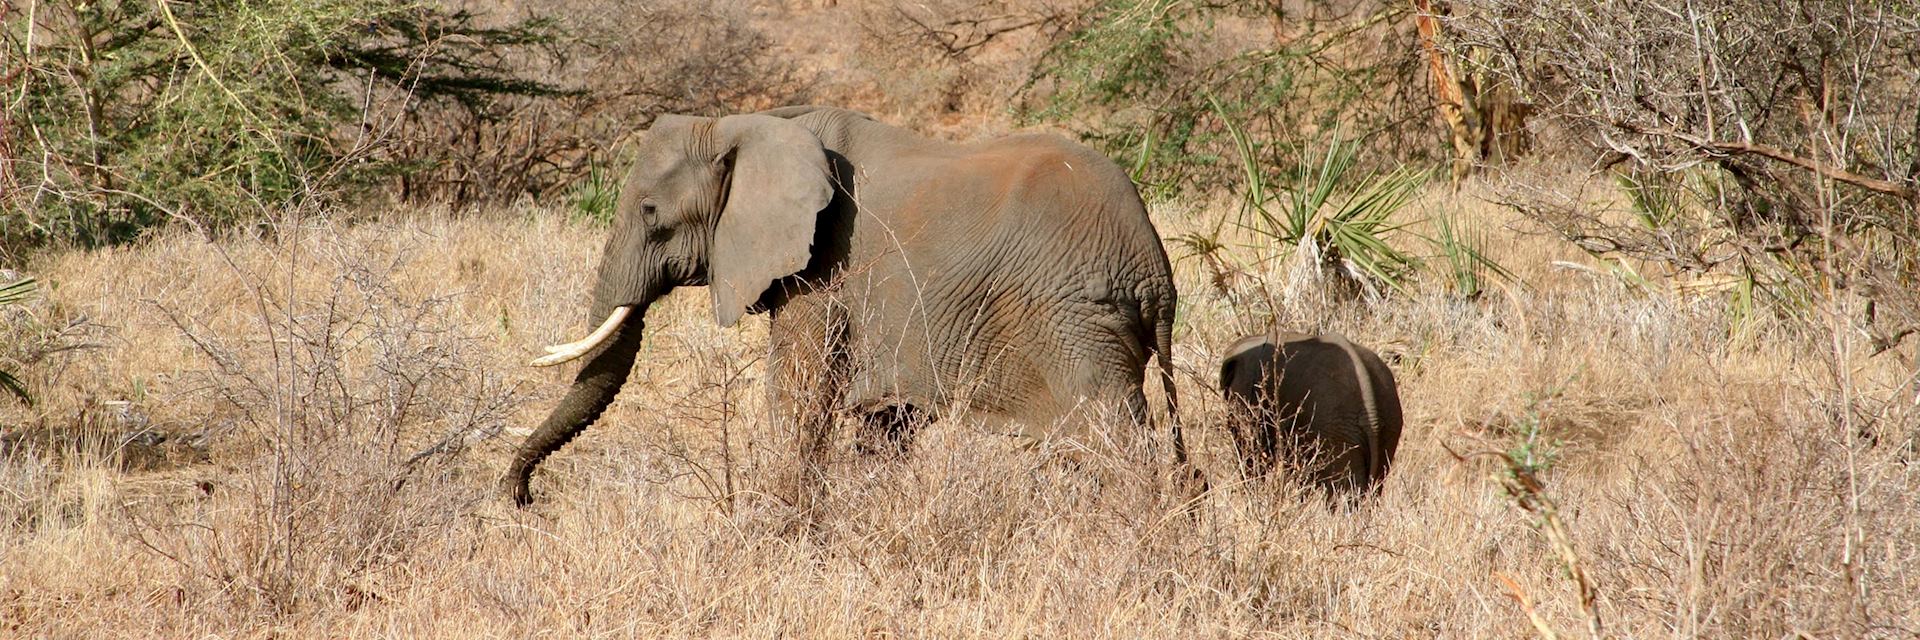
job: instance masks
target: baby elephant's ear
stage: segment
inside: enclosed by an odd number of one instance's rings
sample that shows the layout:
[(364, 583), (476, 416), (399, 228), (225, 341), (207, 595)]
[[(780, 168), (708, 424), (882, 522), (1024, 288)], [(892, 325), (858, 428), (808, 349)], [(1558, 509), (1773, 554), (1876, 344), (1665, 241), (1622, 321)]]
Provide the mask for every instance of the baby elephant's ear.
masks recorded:
[(724, 150), (721, 160), (729, 170), (724, 206), (714, 231), (707, 269), (716, 322), (730, 328), (775, 281), (803, 270), (809, 261), (818, 212), (827, 206), (833, 195), (826, 155), (818, 138), (793, 120), (754, 114), (721, 117), (714, 133)]
[[(1255, 374), (1260, 366), (1265, 366), (1263, 355), (1270, 357), (1273, 346), (1271, 340), (1264, 335), (1251, 335), (1239, 339), (1226, 349), (1221, 361), (1219, 384), (1222, 390), (1227, 389), (1238, 376)], [(1246, 367), (1254, 368), (1242, 371)], [(1261, 353), (1253, 353), (1262, 349)]]

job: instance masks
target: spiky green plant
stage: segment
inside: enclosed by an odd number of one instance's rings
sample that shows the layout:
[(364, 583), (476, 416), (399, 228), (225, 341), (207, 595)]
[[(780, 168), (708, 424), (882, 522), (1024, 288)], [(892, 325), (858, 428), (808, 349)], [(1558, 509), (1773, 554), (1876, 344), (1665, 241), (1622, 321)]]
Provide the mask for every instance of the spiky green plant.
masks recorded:
[(1626, 196), (1637, 223), (1649, 231), (1659, 231), (1668, 227), (1677, 219), (1689, 205), (1683, 178), (1671, 173), (1651, 171), (1615, 173), (1616, 182)]
[(1243, 197), (1242, 226), (1298, 250), (1305, 249), (1318, 256), (1320, 265), (1331, 270), (1346, 264), (1346, 275), (1403, 292), (1407, 278), (1417, 270), (1419, 262), (1387, 241), (1389, 237), (1405, 227), (1393, 217), (1427, 181), (1427, 173), (1405, 168), (1382, 173), (1360, 171), (1355, 168), (1359, 145), (1336, 134), (1328, 139), (1323, 153), (1304, 156), (1288, 177), (1289, 188), (1279, 191), (1268, 188), (1250, 140), (1234, 129), (1248, 185)]
[[(0, 306), (10, 305), (23, 301), (33, 294), (37, 287), (37, 281), (31, 278), (27, 278), (0, 287)], [(21, 381), (11, 372), (0, 368), (0, 389), (13, 396), (21, 402), (30, 406), (33, 404), (33, 399)]]
[(1486, 245), (1487, 237), (1484, 229), (1464, 223), (1455, 212), (1447, 212), (1432, 218), (1436, 233), (1429, 241), (1439, 253), (1438, 257), (1448, 286), (1457, 295), (1466, 299), (1474, 299), (1481, 295), (1490, 279), (1497, 278), (1511, 282), (1516, 280), (1513, 273), (1484, 254), (1481, 249)]
[(613, 217), (620, 193), (620, 185), (617, 176), (611, 175), (603, 165), (596, 164), (589, 169), (588, 175), (574, 186), (569, 199), (573, 207), (576, 218), (588, 220), (603, 226), (610, 223)]

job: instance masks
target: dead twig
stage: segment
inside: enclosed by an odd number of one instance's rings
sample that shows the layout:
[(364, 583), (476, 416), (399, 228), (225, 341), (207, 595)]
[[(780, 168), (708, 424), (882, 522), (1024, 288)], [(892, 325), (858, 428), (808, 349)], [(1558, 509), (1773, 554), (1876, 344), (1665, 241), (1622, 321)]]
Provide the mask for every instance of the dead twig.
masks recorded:
[[(1597, 639), (1603, 637), (1604, 624), (1597, 605), (1598, 591), (1586, 568), (1586, 564), (1573, 541), (1569, 528), (1561, 517), (1557, 502), (1547, 495), (1544, 485), (1529, 467), (1506, 452), (1486, 451), (1462, 455), (1447, 448), (1448, 453), (1461, 462), (1478, 457), (1493, 457), (1502, 464), (1492, 475), (1517, 507), (1535, 517), (1534, 527), (1545, 535), (1558, 560), (1575, 584), (1579, 607), (1585, 619), (1589, 638)], [(1558, 637), (1535, 611), (1530, 601), (1512, 580), (1501, 574), (1495, 574), (1506, 581), (1513, 596), (1520, 604), (1543, 637), (1551, 639)]]

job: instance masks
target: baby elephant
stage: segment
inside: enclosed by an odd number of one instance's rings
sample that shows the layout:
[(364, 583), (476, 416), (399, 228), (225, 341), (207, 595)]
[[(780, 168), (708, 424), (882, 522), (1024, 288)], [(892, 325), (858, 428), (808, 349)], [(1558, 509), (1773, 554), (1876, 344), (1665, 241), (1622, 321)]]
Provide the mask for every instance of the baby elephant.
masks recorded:
[(1376, 354), (1333, 333), (1314, 335), (1282, 332), (1243, 337), (1228, 349), (1221, 364), (1220, 385), (1230, 407), (1230, 429), (1249, 476), (1265, 475), (1279, 459), (1298, 466), (1303, 474), (1334, 494), (1351, 495), (1376, 492), (1398, 446), (1402, 428), (1402, 413), (1393, 374)]

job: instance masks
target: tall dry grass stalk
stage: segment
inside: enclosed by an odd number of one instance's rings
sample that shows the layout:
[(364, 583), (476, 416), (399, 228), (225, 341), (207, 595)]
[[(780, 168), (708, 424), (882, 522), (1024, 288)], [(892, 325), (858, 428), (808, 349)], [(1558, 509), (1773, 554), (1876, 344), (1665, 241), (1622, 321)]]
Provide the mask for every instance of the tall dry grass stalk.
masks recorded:
[[(733, 332), (712, 327), (701, 290), (677, 293), (653, 311), (635, 377), (601, 423), (542, 467), (543, 503), (517, 511), (492, 495), (510, 448), (564, 389), (570, 374), (520, 366), (537, 346), (575, 333), (601, 232), (557, 212), (520, 208), (459, 216), (428, 209), (354, 227), (317, 221), (213, 241), (178, 232), (130, 248), (50, 255), (28, 267), (51, 288), (28, 308), (43, 335), (87, 317), (95, 347), (52, 352), (21, 372), (40, 404), (0, 407), (7, 434), (0, 489), (0, 635), (18, 637), (344, 636), (349, 637), (1008, 637), (1461, 637), (1900, 637), (1920, 631), (1920, 478), (1912, 470), (1915, 405), (1912, 347), (1869, 357), (1854, 333), (1729, 320), (1725, 298), (1671, 295), (1665, 280), (1555, 267), (1588, 259), (1485, 204), (1472, 184), (1459, 196), (1430, 188), (1410, 206), (1422, 217), (1447, 209), (1489, 234), (1483, 250), (1525, 284), (1466, 299), (1440, 280), (1414, 282), (1405, 296), (1278, 312), (1291, 327), (1337, 329), (1389, 357), (1400, 380), (1409, 427), (1383, 495), (1354, 511), (1331, 510), (1290, 483), (1240, 480), (1212, 381), (1217, 347), (1262, 324), (1228, 302), (1288, 273), (1285, 263), (1217, 285), (1200, 260), (1175, 258), (1184, 300), (1175, 356), (1190, 439), (1214, 490), (1193, 506), (1127, 448), (1079, 453), (1019, 447), (962, 419), (930, 426), (902, 458), (855, 456), (843, 427), (810, 512), (784, 499), (775, 479), (794, 464), (791, 440), (763, 420), (764, 322)], [(1162, 234), (1189, 232), (1228, 210), (1196, 202), (1157, 207)], [(100, 446), (46, 453), (72, 429), (89, 429)], [(173, 452), (152, 465), (121, 464), (139, 446)]]

